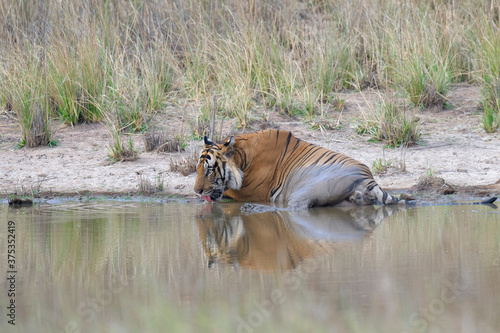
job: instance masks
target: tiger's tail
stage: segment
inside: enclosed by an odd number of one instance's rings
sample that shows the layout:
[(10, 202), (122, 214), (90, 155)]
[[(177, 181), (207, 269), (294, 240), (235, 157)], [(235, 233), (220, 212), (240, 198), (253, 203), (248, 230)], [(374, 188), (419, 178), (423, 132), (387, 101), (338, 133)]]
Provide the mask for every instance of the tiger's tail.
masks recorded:
[(395, 205), (399, 203), (409, 203), (405, 200), (402, 200), (393, 196), (382, 189), (381, 189), (379, 185), (377, 185), (373, 188), (372, 192), (375, 198), (373, 199), (377, 202), (382, 205)]
[(399, 203), (411, 203), (408, 201), (399, 199), (382, 190), (376, 182), (372, 180), (368, 183), (367, 187), (362, 185), (355, 190), (353, 194), (349, 197), (349, 201), (358, 205), (371, 205), (377, 203), (381, 205), (395, 205)]

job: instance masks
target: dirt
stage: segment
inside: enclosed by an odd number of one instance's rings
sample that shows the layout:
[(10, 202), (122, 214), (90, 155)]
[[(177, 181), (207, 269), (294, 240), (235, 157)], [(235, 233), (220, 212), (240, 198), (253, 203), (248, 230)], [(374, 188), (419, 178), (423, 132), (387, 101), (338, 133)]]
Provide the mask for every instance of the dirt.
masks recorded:
[[(481, 127), (480, 92), (478, 87), (466, 85), (457, 85), (447, 95), (449, 108), (445, 109), (418, 110), (418, 116), (421, 120), (421, 136), (418, 145), (403, 149), (386, 148), (383, 142), (370, 142), (368, 136), (361, 136), (356, 133), (356, 125), (361, 122), (363, 113), (374, 107), (377, 92), (368, 90), (361, 92), (339, 94), (345, 101), (343, 110), (326, 110), (327, 117), (335, 128), (319, 130), (301, 120), (274, 112), (259, 110), (252, 112), (259, 121), (254, 121), (248, 131), (256, 131), (268, 126), (291, 131), (298, 137), (309, 142), (346, 154), (372, 167), (374, 162), (378, 160), (384, 165), (391, 165), (383, 172), (375, 175), (376, 180), (384, 189), (395, 192), (451, 194), (455, 193), (474, 196), (490, 196), (500, 194), (500, 133), (487, 134)], [(160, 197), (197, 199), (193, 192), (195, 175), (183, 176), (170, 170), (170, 161), (188, 158), (200, 150), (203, 141), (191, 141), (184, 152), (168, 153), (145, 152), (143, 134), (132, 134), (134, 146), (139, 152), (139, 158), (134, 161), (111, 163), (108, 155), (111, 137), (108, 127), (100, 123), (70, 126), (55, 122), (53, 126), (58, 143), (57, 147), (15, 148), (20, 136), (17, 120), (12, 112), (0, 111), (0, 196), (4, 198), (12, 194), (40, 196), (44, 197), (96, 195), (102, 194), (114, 196), (138, 195), (140, 181), (148, 180), (153, 184), (160, 179), (163, 183), (163, 192), (155, 194)], [(153, 123), (171, 133), (190, 132), (197, 109), (193, 107), (178, 108), (171, 107), (168, 111), (156, 116)], [(235, 122), (226, 120), (223, 124), (222, 137), (242, 131), (235, 128)], [(429, 181), (429, 176), (439, 180)]]

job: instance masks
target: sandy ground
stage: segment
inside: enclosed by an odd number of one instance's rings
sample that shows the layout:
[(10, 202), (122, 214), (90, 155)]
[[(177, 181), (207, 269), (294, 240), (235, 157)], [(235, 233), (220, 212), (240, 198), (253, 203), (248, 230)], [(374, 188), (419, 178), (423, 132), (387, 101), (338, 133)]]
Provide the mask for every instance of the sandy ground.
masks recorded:
[[(480, 88), (466, 85), (457, 85), (449, 92), (448, 99), (453, 108), (448, 110), (422, 110), (417, 115), (422, 119), (420, 144), (403, 150), (385, 148), (383, 143), (368, 142), (369, 137), (356, 135), (355, 126), (376, 96), (376, 92), (346, 93), (341, 96), (345, 101), (345, 108), (342, 112), (330, 111), (331, 118), (342, 126), (332, 130), (314, 130), (308, 125), (297, 119), (271, 112), (269, 121), (275, 128), (290, 130), (299, 138), (348, 155), (372, 167), (374, 161), (380, 159), (391, 163), (392, 167), (375, 177), (381, 186), (388, 190), (402, 190), (414, 192), (419, 181), (430, 175), (444, 179), (445, 186), (449, 185), (459, 192), (482, 196), (500, 193), (500, 133), (488, 134), (481, 127), (481, 112), (479, 108)], [(0, 196), (4, 198), (11, 194), (24, 194), (37, 193), (41, 196), (76, 195), (129, 195), (138, 193), (139, 175), (153, 182), (161, 175), (164, 185), (164, 192), (157, 195), (167, 198), (183, 197), (196, 198), (193, 194), (194, 175), (184, 176), (170, 171), (170, 160), (185, 158), (200, 150), (202, 142), (191, 142), (184, 153), (163, 153), (145, 152), (142, 134), (133, 134), (134, 145), (140, 154), (137, 161), (110, 163), (108, 156), (108, 147), (112, 141), (107, 127), (102, 124), (83, 124), (72, 127), (58, 123), (54, 124), (59, 145), (53, 148), (15, 148), (20, 136), (17, 123), (12, 114), (6, 111), (0, 111)], [(154, 121), (167, 130), (175, 131), (182, 127), (189, 128), (189, 124), (183, 119), (192, 119), (188, 112), (195, 112), (194, 108), (179, 108), (176, 116), (158, 115)], [(231, 122), (226, 122), (224, 134), (238, 133)], [(261, 125), (257, 121), (249, 131), (261, 130)], [(438, 183), (430, 190), (439, 192), (444, 184)], [(400, 166), (403, 161), (407, 168), (403, 171)]]

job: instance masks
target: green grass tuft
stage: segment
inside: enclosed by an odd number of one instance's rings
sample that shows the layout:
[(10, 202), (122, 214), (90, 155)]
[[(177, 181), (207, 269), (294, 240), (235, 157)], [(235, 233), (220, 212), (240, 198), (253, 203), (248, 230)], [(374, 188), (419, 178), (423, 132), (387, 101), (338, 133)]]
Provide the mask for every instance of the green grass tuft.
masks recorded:
[(414, 112), (406, 109), (407, 107), (386, 96), (382, 96), (379, 103), (374, 111), (364, 114), (364, 122), (358, 126), (358, 135), (367, 134), (375, 140), (382, 141), (393, 147), (406, 146), (414, 145), (420, 137), (419, 125), (420, 121), (416, 118)]
[(126, 161), (135, 161), (138, 157), (138, 153), (135, 149), (133, 143), (131, 135), (129, 137), (128, 143), (123, 142), (119, 131), (113, 131), (112, 134), (112, 144), (108, 148), (108, 156), (113, 162)]
[(481, 102), (484, 112), (482, 119), (482, 124), (483, 128), (486, 132), (491, 133), (495, 132), (500, 126), (500, 78), (498, 79), (487, 78), (483, 87), (482, 92), (482, 100)]

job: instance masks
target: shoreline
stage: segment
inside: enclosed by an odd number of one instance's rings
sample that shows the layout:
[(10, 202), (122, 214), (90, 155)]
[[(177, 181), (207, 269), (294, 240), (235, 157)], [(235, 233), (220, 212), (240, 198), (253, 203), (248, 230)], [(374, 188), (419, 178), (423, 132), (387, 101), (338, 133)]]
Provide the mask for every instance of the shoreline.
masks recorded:
[[(235, 119), (225, 119), (221, 131), (223, 138), (246, 132), (253, 132), (270, 127), (293, 132), (295, 136), (303, 140), (349, 156), (368, 166), (372, 171), (377, 182), (385, 191), (398, 193), (407, 192), (423, 197), (444, 194), (442, 200), (450, 200), (454, 195), (481, 197), (500, 194), (500, 132), (486, 133), (481, 127), (481, 115), (478, 111), (480, 100), (480, 88), (468, 85), (457, 85), (448, 93), (448, 99), (455, 109), (419, 110), (421, 136), (418, 145), (406, 148), (389, 148), (382, 142), (373, 142), (369, 136), (357, 134), (357, 125), (370, 103), (377, 104), (377, 91), (348, 92), (341, 95), (346, 105), (342, 112), (335, 111), (328, 115), (339, 125), (331, 129), (315, 129), (305, 121), (275, 112), (269, 113), (265, 123), (257, 121), (245, 129), (238, 129)], [(56, 138), (59, 144), (55, 147), (15, 148), (20, 136), (18, 124), (12, 114), (0, 113), (0, 198), (6, 199), (11, 195), (54, 198), (59, 197), (79, 197), (103, 195), (111, 198), (143, 195), (155, 198), (184, 198), (190, 200), (198, 200), (193, 190), (195, 174), (184, 176), (172, 170), (172, 162), (186, 161), (199, 153), (203, 143), (189, 138), (185, 151), (172, 153), (146, 152), (143, 133), (133, 133), (130, 137), (139, 156), (138, 160), (110, 163), (108, 155), (112, 139), (108, 126), (102, 123), (85, 123), (72, 126), (56, 123)], [(191, 135), (189, 120), (190, 116), (195, 117), (196, 109), (187, 108), (179, 111), (176, 116), (159, 113), (152, 121), (152, 126), (170, 136), (178, 134), (179, 127), (186, 129), (185, 135)], [(141, 189), (141, 182), (161, 188), (162, 192), (145, 195)], [(429, 178), (443, 179), (434, 183), (422, 181)], [(259, 113), (267, 110), (256, 110), (256, 118)], [(382, 170), (375, 169), (382, 165)]]
[[(8, 204), (9, 198), (14, 197), (22, 199), (27, 198), (33, 200), (33, 204), (42, 203), (60, 203), (64, 201), (89, 201), (110, 200), (140, 202), (175, 203), (204, 203), (204, 200), (195, 194), (184, 194), (182, 195), (165, 192), (145, 193), (133, 192), (96, 192), (92, 191), (70, 192), (54, 192), (48, 191), (39, 193), (33, 197), (18, 195), (14, 193), (6, 194), (4, 193), (0, 194), (0, 204)], [(470, 201), (485, 200), (500, 194), (500, 183), (484, 186), (463, 186), (453, 187), (454, 192), (449, 194), (443, 193), (439, 193), (440, 189), (432, 186), (420, 190), (413, 188), (390, 188), (384, 189), (389, 193), (395, 195), (410, 195), (415, 198), (418, 202), (426, 203), (430, 202), (441, 203), (449, 203), (459, 201)], [(234, 202), (230, 199), (224, 199), (218, 202)], [(26, 206), (23, 204), (15, 206)]]

